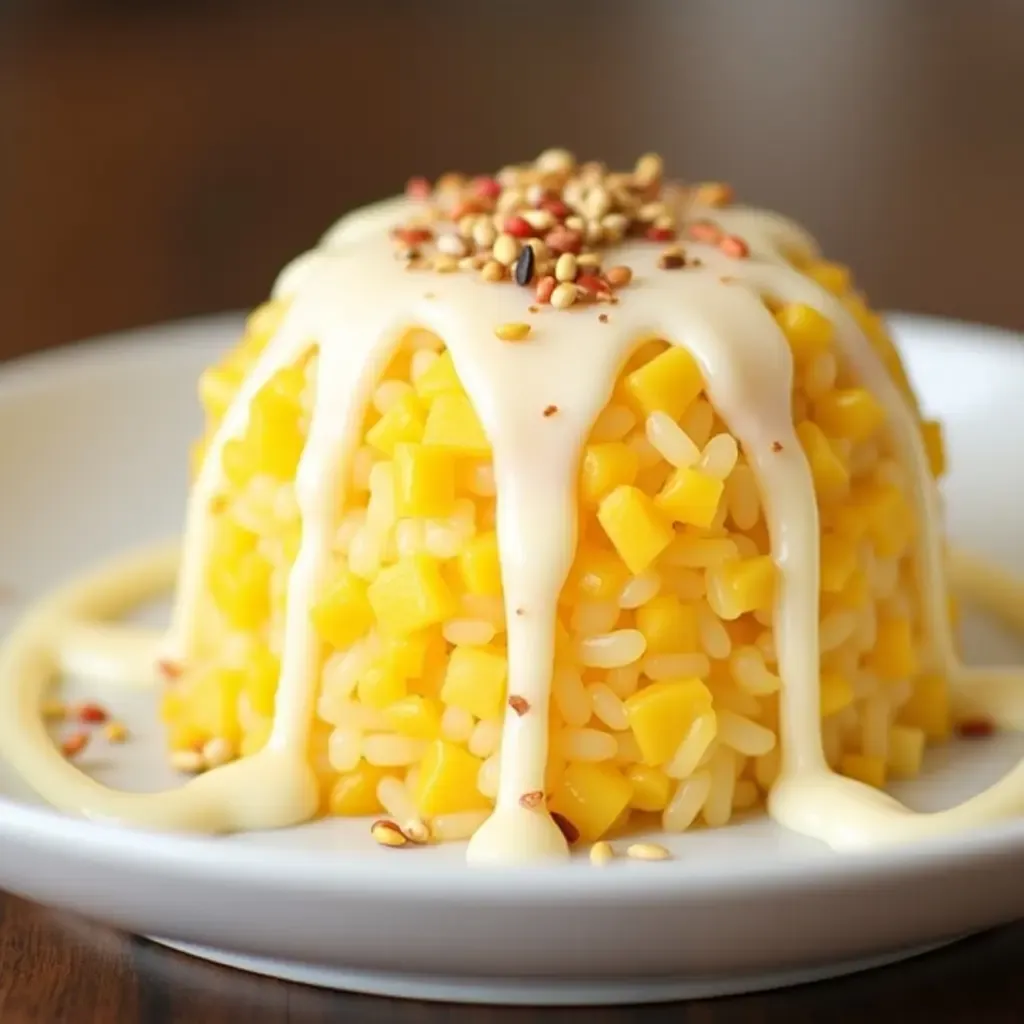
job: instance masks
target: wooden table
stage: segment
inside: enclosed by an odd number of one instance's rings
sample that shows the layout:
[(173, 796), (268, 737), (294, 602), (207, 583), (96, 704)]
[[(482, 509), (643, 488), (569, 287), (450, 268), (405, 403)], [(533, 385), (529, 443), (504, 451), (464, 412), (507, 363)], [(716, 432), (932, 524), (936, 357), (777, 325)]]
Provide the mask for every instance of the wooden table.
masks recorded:
[[(960, 3), (920, 0), (659, 0), (469, 5), (452, 0), (354, 5), (258, 0), (207, 5), (148, 0), (125, 4), (34, 0), (0, 6), (0, 357), (120, 327), (252, 304), (266, 292), (274, 272), (348, 206), (397, 190), (409, 174), (493, 167), (558, 143), (620, 163), (657, 147), (683, 175), (731, 179), (747, 199), (790, 211), (814, 229), (830, 254), (852, 263), (876, 303), (1024, 328), (1024, 4), (997, 0)], [(996, 1022), (1024, 1019), (1024, 995), (1018, 981), (1024, 950), (1024, 925), (1005, 929), (901, 966), (803, 989), (671, 1008), (547, 1012), (431, 1006), (325, 993), (223, 970), (0, 896), (0, 1021), (142, 1024), (356, 1021), (616, 1021), (643, 1018), (699, 1022), (915, 1020)]]
[(0, 899), (0, 1019), (6, 1024), (272, 1024), (326, 1024), (330, 1022), (418, 1024), (608, 1024), (637, 1020), (683, 1024), (750, 1024), (779, 1021), (788, 1024), (855, 1024), (865, 1021), (940, 1024), (996, 1024), (1024, 1020), (1024, 990), (1019, 983), (1021, 959), (1024, 955), (1024, 923), (989, 933), (903, 964), (843, 979), (782, 991), (721, 1000), (647, 1007), (557, 1009), (497, 1008), (406, 1002), (329, 992), (252, 976), (188, 958), (145, 941), (123, 937), (105, 929), (7, 897)]

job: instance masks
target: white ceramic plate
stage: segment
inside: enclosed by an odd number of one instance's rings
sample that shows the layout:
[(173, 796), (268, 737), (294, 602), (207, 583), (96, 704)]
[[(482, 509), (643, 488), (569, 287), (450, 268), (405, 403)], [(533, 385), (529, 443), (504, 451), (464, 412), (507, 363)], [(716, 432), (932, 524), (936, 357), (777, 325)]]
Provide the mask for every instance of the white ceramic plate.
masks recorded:
[[(422, 998), (519, 1003), (605, 1003), (671, 999), (769, 987), (858, 969), (1024, 915), (1024, 820), (877, 854), (841, 856), (759, 819), (670, 841), (676, 859), (661, 864), (620, 862), (598, 871), (583, 861), (565, 867), (510, 873), (467, 868), (458, 847), (386, 851), (372, 845), (365, 822), (329, 822), (281, 832), (217, 839), (158, 836), (91, 823), (46, 810), (9, 771), (0, 771), (0, 887), (252, 970), (342, 988)], [(25, 603), (67, 576), (131, 545), (175, 534), (182, 514), (187, 447), (200, 425), (193, 389), (198, 371), (237, 334), (240, 318), (224, 317), (143, 331), (13, 364), (0, 371), (0, 583), (9, 593), (0, 627)], [(925, 403), (947, 420), (953, 473), (948, 483), (953, 534), (960, 542), (1022, 570), (1024, 460), (1012, 457), (1024, 434), (1024, 342), (985, 328), (900, 316), (894, 320)], [(925, 779), (900, 788), (899, 795), (918, 808), (939, 808), (981, 787), (1024, 751), (1019, 737), (952, 746), (931, 756)], [(115, 749), (96, 742), (81, 763), (106, 781), (135, 790), (167, 784), (150, 697), (120, 692), (104, 699), (134, 727), (135, 742)], [(1024, 647), (983, 621), (971, 626), (970, 651), (980, 659), (1024, 659)]]

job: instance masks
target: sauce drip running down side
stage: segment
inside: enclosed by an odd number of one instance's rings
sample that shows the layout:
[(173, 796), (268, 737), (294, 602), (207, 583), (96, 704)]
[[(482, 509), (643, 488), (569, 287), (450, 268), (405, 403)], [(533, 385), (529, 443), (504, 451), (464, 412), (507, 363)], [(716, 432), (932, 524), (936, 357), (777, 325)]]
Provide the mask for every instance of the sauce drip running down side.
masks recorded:
[[(576, 544), (576, 476), (583, 445), (623, 363), (638, 342), (651, 336), (686, 345), (703, 371), (709, 398), (744, 447), (761, 489), (779, 582), (774, 623), (782, 696), (783, 767), (769, 800), (770, 815), (786, 826), (841, 848), (865, 847), (942, 833), (1024, 811), (1024, 765), (972, 800), (940, 814), (914, 814), (884, 794), (831, 772), (823, 754), (819, 712), (818, 519), (812, 479), (791, 419), (792, 367), (789, 347), (761, 297), (811, 305), (835, 324), (841, 354), (884, 409), (918, 521), (914, 558), (921, 597), (924, 669), (947, 675), (959, 705), (990, 714), (1001, 724), (1024, 725), (1024, 672), (964, 668), (955, 656), (946, 614), (946, 582), (937, 496), (912, 411), (864, 333), (839, 300), (791, 266), (786, 254), (814, 252), (813, 243), (797, 225), (775, 215), (739, 207), (689, 209), (688, 219), (713, 223), (747, 240), (751, 257), (735, 261), (711, 245), (687, 243), (692, 265), (683, 275), (658, 273), (656, 247), (631, 241), (616, 247), (615, 257), (634, 269), (629, 300), (613, 307), (588, 307), (538, 319), (529, 345), (506, 345), (494, 337), (494, 325), (522, 318), (523, 293), (460, 274), (434, 275), (427, 300), (422, 278), (396, 264), (386, 231), (408, 211), (406, 201), (391, 201), (347, 218), (281, 274), (274, 293), (291, 300), (285, 320), (237, 395), (209, 448), (191, 495), (172, 626), (164, 639), (82, 623), (115, 616), (172, 584), (177, 553), (163, 550), (127, 559), (56, 592), (33, 608), (0, 650), (0, 749), (37, 790), (58, 807), (96, 818), (149, 827), (214, 832), (288, 826), (312, 817), (317, 805), (316, 780), (306, 758), (319, 675), (319, 647), (308, 612), (321, 586), (342, 489), (371, 391), (405, 329), (420, 326), (444, 339), (493, 448), (499, 507), (497, 522), (509, 632), (510, 691), (529, 701), (530, 715), (505, 714), (499, 790), (494, 811), (470, 842), (468, 858), (476, 863), (514, 863), (568, 857), (567, 842), (543, 808), (523, 807), (520, 796), (544, 788), (556, 606)], [(87, 669), (125, 681), (147, 677), (158, 655), (187, 662), (196, 645), (214, 498), (221, 484), (222, 448), (245, 430), (253, 397), (266, 382), (314, 346), (319, 350), (317, 395), (295, 485), (303, 536), (289, 579), (281, 672), (272, 735), (264, 752), (209, 772), (175, 791), (141, 796), (108, 790), (60, 759), (37, 714), (44, 686), (59, 669)], [(960, 575), (992, 598), (992, 579), (960, 567)], [(548, 404), (558, 405), (559, 417), (541, 415)]]

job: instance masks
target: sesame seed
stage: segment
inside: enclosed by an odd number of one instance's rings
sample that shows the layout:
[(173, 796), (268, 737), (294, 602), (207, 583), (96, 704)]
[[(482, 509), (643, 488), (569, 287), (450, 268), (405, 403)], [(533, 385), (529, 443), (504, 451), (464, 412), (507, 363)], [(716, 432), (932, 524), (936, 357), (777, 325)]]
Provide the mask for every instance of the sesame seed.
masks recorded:
[(542, 790), (537, 790), (525, 793), (520, 797), (519, 802), (522, 807), (526, 809), (535, 809), (543, 803), (546, 798)]
[(113, 720), (107, 724), (104, 730), (105, 737), (111, 744), (119, 744), (123, 743), (128, 739), (129, 733), (125, 724), (117, 720)]
[(611, 844), (606, 841), (599, 841), (590, 848), (589, 857), (591, 863), (596, 866), (604, 866), (614, 859), (615, 854)]
[(626, 266), (617, 265), (610, 268), (605, 272), (605, 278), (613, 288), (619, 288), (627, 286), (632, 281), (632, 269)]
[(521, 286), (527, 286), (533, 278), (534, 272), (535, 254), (533, 248), (527, 245), (522, 250), (515, 264), (514, 273), (514, 277), (517, 284)]
[(371, 836), (379, 845), (391, 848), (399, 848), (405, 846), (408, 840), (401, 828), (395, 823), (386, 819), (380, 819), (371, 825)]
[(46, 720), (51, 721), (59, 721), (65, 719), (67, 712), (67, 706), (64, 702), (57, 699), (48, 699), (43, 701), (40, 708), (42, 717)]
[(521, 717), (529, 711), (530, 705), (526, 698), (518, 695), (510, 695), (508, 699), (508, 704), (517, 715)]
[(607, 324), (609, 322), (609, 318), (607, 314), (601, 313), (598, 317), (598, 321), (603, 324)]
[(580, 269), (595, 269), (600, 267), (602, 259), (599, 253), (583, 253), (577, 257), (577, 264)]
[(107, 710), (97, 703), (87, 703), (79, 706), (76, 710), (76, 716), (79, 721), (88, 724), (101, 724), (107, 721), (109, 717)]
[(576, 256), (568, 251), (559, 256), (555, 266), (555, 277), (558, 282), (571, 282), (576, 279), (578, 262)]
[(637, 843), (629, 846), (626, 852), (628, 857), (639, 860), (652, 861), (666, 860), (671, 858), (671, 854), (669, 850), (660, 844), (650, 843)]
[(509, 322), (496, 326), (494, 333), (500, 340), (513, 342), (525, 340), (530, 335), (532, 328), (530, 324), (519, 322)]
[(89, 734), (83, 731), (76, 731), (65, 738), (61, 743), (60, 747), (61, 753), (66, 759), (70, 759), (78, 755), (86, 746), (89, 740)]
[(552, 292), (550, 298), (550, 302), (555, 308), (562, 309), (567, 309), (576, 302), (578, 293), (576, 286), (568, 281), (557, 285)]
[(401, 831), (410, 842), (420, 845), (425, 844), (430, 840), (430, 831), (425, 822), (418, 818), (412, 818), (402, 823), (400, 827)]
[(555, 405), (548, 405), (543, 412), (543, 417), (548, 418), (555, 415), (558, 411), (558, 407)]
[(537, 305), (529, 305), (528, 308), (528, 312), (532, 314), (536, 314), (540, 311), (540, 307)]

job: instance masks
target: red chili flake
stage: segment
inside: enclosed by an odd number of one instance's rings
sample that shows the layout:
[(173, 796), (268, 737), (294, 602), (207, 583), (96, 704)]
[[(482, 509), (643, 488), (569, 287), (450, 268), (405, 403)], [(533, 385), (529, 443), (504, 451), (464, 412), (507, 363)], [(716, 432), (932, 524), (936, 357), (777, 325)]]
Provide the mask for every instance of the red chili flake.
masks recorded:
[(538, 790), (525, 793), (520, 797), (519, 802), (522, 807), (526, 809), (535, 809), (545, 802), (545, 795), (543, 791)]
[(419, 244), (429, 241), (433, 238), (433, 233), (429, 229), (423, 228), (396, 228), (393, 232), (393, 237), (405, 245), (413, 247)]
[(722, 231), (718, 226), (710, 222), (704, 221), (699, 221), (688, 226), (687, 233), (691, 238), (697, 241), (715, 245), (719, 244), (722, 238)]
[(582, 248), (583, 237), (579, 232), (559, 226), (548, 233), (544, 240), (551, 251), (560, 254), (566, 253), (579, 254)]
[(167, 659), (158, 659), (156, 667), (159, 674), (166, 679), (175, 679), (181, 676), (183, 669), (182, 665), (178, 662)]
[(607, 324), (609, 322), (609, 318), (607, 314), (601, 313), (598, 317), (598, 321), (603, 324)]
[(611, 288), (608, 283), (596, 275), (592, 274), (581, 274), (576, 278), (575, 283), (578, 289), (594, 296), (601, 294), (610, 294)]
[(720, 240), (719, 245), (719, 250), (726, 255), (733, 258), (744, 258), (748, 257), (750, 252), (749, 247), (745, 240), (737, 236), (731, 235), (727, 235)]
[(518, 695), (510, 695), (508, 699), (508, 704), (518, 716), (523, 716), (529, 711), (530, 705), (526, 698)]
[(676, 237), (676, 232), (674, 228), (660, 228), (652, 225), (645, 232), (645, 237), (650, 240), (655, 241), (670, 241)]
[(543, 412), (544, 417), (548, 418), (555, 415), (558, 411), (558, 407), (555, 405), (548, 405)]
[(550, 213), (558, 219), (561, 220), (570, 215), (570, 209), (562, 200), (555, 198), (546, 198), (541, 201), (539, 208)]
[(551, 814), (551, 818), (562, 833), (567, 842), (570, 846), (576, 843), (580, 837), (579, 829), (567, 818), (555, 810)]
[(552, 294), (557, 284), (556, 278), (552, 275), (548, 275), (543, 277), (537, 282), (535, 296), (538, 303), (543, 304), (549, 303)]
[(109, 717), (107, 710), (97, 703), (87, 703), (80, 706), (77, 710), (77, 717), (81, 722), (91, 724), (101, 724), (107, 721)]
[(62, 742), (60, 747), (61, 753), (64, 757), (69, 759), (80, 753), (85, 747), (89, 740), (89, 734), (82, 731), (76, 731), (65, 738)]
[(500, 195), (502, 191), (502, 187), (498, 181), (491, 177), (483, 176), (475, 178), (471, 184), (471, 191), (484, 198), (490, 200), (496, 200)]
[(771, 450), (776, 453), (782, 452), (783, 448), (782, 443), (776, 440), (772, 442), (771, 446)]
[(992, 720), (983, 718), (968, 719), (956, 724), (956, 731), (957, 735), (964, 738), (986, 738), (992, 736), (996, 731), (994, 722)]
[(432, 187), (430, 181), (426, 178), (421, 176), (417, 176), (409, 179), (406, 185), (405, 192), (408, 197), (416, 199), (424, 199), (429, 197), (432, 192)]
[(532, 237), (537, 234), (536, 230), (529, 223), (525, 218), (517, 215), (513, 215), (506, 218), (504, 222), (504, 231), (513, 237), (523, 239)]

